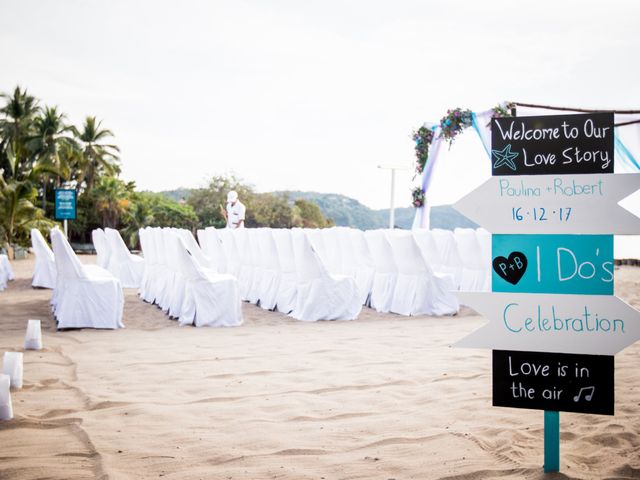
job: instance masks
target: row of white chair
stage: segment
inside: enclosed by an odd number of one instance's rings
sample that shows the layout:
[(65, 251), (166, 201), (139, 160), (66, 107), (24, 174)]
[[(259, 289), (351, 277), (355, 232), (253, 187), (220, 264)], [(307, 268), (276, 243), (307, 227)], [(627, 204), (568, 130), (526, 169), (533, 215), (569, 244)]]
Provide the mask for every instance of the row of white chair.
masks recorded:
[(238, 277), (242, 299), (258, 305), (263, 309), (279, 311), (301, 321), (334, 320), (353, 320), (359, 315), (362, 305), (355, 280), (347, 276), (330, 273), (311, 245), (305, 231), (298, 229), (289, 230), (264, 228), (235, 230), (207, 228), (198, 232), (199, 243), (216, 268)]
[(424, 257), (436, 272), (449, 274), (453, 277), (457, 290), (464, 291), (491, 291), (491, 235), (486, 229), (457, 228), (453, 231), (440, 229), (416, 229), (411, 231)]
[[(241, 299), (253, 302), (266, 309), (280, 311), (300, 320), (310, 321), (323, 320), (351, 320), (357, 317), (361, 309), (353, 279), (329, 274), (311, 247), (305, 235), (300, 231), (263, 229), (221, 230), (219, 236), (214, 230), (216, 245), (220, 249), (203, 251), (190, 233), (185, 230), (159, 229), (142, 229), (140, 233), (142, 247), (147, 263), (147, 270), (140, 291), (141, 297), (146, 301), (156, 303), (171, 316), (180, 318), (182, 314), (182, 300), (176, 297), (175, 286), (181, 283), (181, 266), (171, 260), (181, 256), (173, 254), (172, 237), (179, 239), (189, 259), (196, 269), (212, 277), (216, 274), (234, 279), (238, 290), (237, 305), (239, 309)], [(235, 309), (227, 304), (226, 309), (229, 316), (233, 317)], [(224, 298), (220, 297), (217, 302), (224, 306)], [(215, 295), (210, 292), (211, 301), (215, 302)]]
[(241, 303), (237, 279), (234, 276), (217, 272), (213, 270), (199, 248), (190, 232), (176, 229), (146, 227), (139, 231), (140, 241), (145, 259), (144, 271), (139, 291), (140, 296), (144, 301), (156, 304), (172, 318), (178, 319), (180, 325), (213, 326), (236, 326), (242, 323)]
[(450, 292), (456, 288), (453, 278), (434, 273), (424, 259), (411, 233), (406, 231), (388, 231), (380, 230), (364, 232), (356, 229), (337, 227), (328, 229), (262, 229), (218, 230), (211, 228), (197, 231), (200, 244), (216, 269), (238, 276), (242, 298), (265, 308), (295, 313), (295, 293), (303, 279), (298, 271), (308, 260), (299, 257), (290, 244), (292, 240), (300, 236), (309, 247), (309, 253), (317, 265), (316, 269), (325, 276), (349, 279), (355, 288), (356, 305), (369, 305), (381, 312), (391, 312), (406, 315), (428, 314), (437, 315), (454, 314), (458, 309), (458, 302)]

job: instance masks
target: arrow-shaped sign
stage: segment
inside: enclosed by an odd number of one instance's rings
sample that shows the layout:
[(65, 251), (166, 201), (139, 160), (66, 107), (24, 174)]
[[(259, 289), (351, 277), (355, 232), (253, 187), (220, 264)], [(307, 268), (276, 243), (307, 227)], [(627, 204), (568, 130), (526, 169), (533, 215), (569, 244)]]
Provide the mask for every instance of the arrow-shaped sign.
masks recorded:
[(640, 189), (640, 174), (586, 174), (582, 175), (543, 175), (499, 176), (493, 177), (453, 205), (456, 210), (493, 233), (546, 234), (550, 233), (561, 234), (640, 234), (640, 219), (619, 205), (619, 201)]
[(640, 339), (640, 312), (614, 296), (590, 295), (566, 295), (548, 294), (459, 292), (458, 297), (461, 303), (469, 306), (488, 319), (490, 322), (453, 345), (459, 347), (564, 353), (613, 355)]

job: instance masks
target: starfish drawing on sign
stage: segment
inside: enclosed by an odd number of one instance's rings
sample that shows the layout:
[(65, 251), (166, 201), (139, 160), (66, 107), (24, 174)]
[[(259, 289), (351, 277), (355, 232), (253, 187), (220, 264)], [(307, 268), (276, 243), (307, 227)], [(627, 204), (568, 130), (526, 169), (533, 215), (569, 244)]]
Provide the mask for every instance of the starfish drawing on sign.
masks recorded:
[(507, 144), (501, 151), (496, 150), (492, 150), (492, 154), (496, 159), (493, 168), (495, 169), (501, 166), (505, 165), (515, 171), (517, 169), (516, 165), (513, 160), (520, 154), (517, 152), (511, 152), (511, 144)]

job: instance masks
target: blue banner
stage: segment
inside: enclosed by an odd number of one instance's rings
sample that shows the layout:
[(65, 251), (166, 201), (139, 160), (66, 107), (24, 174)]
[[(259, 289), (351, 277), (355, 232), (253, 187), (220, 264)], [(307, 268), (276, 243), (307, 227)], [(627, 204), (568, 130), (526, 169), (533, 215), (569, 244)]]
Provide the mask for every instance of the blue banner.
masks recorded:
[(56, 220), (75, 220), (77, 216), (76, 199), (76, 191), (73, 189), (55, 189), (55, 216)]

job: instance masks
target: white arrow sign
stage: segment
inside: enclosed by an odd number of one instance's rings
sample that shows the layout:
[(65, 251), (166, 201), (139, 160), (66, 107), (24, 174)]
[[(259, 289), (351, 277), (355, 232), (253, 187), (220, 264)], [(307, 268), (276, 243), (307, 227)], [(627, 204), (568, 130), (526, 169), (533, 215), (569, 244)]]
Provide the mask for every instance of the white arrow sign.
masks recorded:
[(490, 322), (453, 345), (459, 347), (528, 351), (604, 355), (613, 355), (640, 339), (640, 312), (636, 310), (615, 296), (595, 295), (573, 295), (506, 293), (476, 293), (462, 292), (457, 294), (461, 303), (469, 306), (488, 319)]
[(508, 234), (512, 233), (561, 234), (640, 234), (640, 219), (619, 205), (618, 202), (640, 188), (640, 174), (586, 174), (582, 175), (544, 175), (498, 176), (493, 177), (453, 205), (456, 210), (493, 233)]

